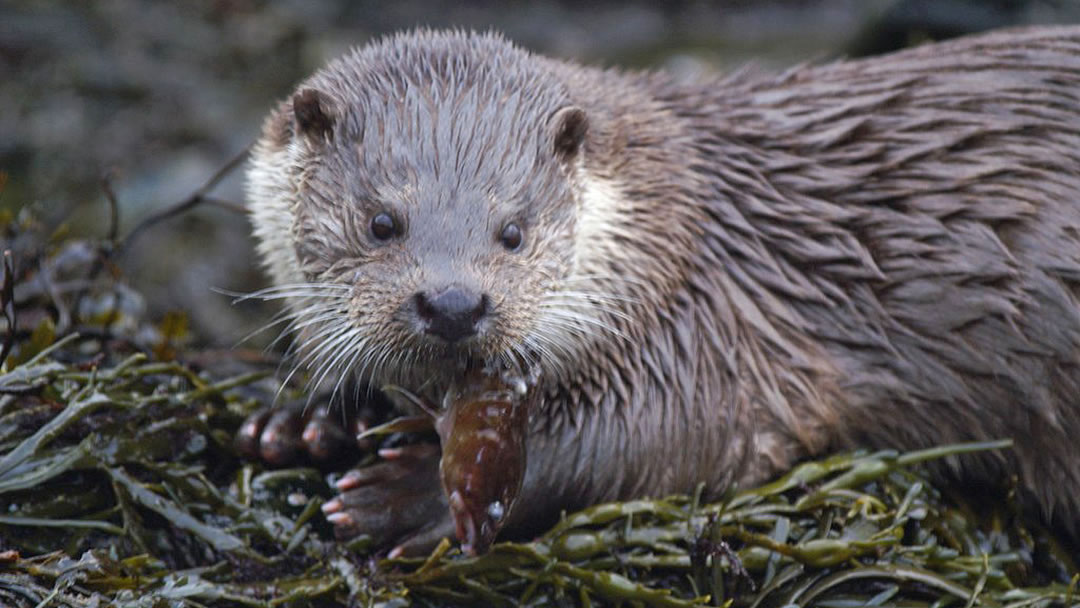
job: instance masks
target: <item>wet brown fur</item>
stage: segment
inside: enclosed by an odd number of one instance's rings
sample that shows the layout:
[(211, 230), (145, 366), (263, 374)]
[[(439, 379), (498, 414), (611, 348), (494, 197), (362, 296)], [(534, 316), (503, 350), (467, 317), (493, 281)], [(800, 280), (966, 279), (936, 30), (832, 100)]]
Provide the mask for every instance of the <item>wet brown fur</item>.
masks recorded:
[[(443, 360), (461, 353), (417, 339), (397, 317), (399, 302), (430, 275), (444, 248), (456, 269), (497, 295), (500, 315), (467, 351), (470, 356), (520, 357), (539, 348), (547, 382), (543, 402), (533, 416), (527, 476), (515, 522), (548, 520), (560, 511), (604, 500), (689, 491), (702, 480), (714, 495), (731, 482), (760, 482), (804, 457), (844, 446), (923, 447), (947, 442), (1012, 437), (1015, 450), (957, 459), (951, 471), (964, 479), (998, 482), (1013, 472), (1043, 511), (1075, 533), (1080, 510), (1080, 27), (1015, 30), (961, 39), (873, 59), (797, 67), (781, 74), (746, 73), (686, 85), (661, 74), (602, 71), (531, 55), (494, 36), (421, 32), (398, 36), (338, 61), (303, 85), (325, 91), (337, 112), (334, 131), (318, 141), (299, 141), (286, 103), (269, 119), (251, 174), (250, 200), (261, 252), (278, 284), (332, 282), (354, 290), (331, 306), (309, 294), (295, 300), (295, 310), (338, 310), (368, 354), (339, 360), (332, 370), (351, 368), (377, 384), (387, 378), (446, 385)], [(426, 243), (392, 258), (365, 245), (366, 199), (404, 206)], [(589, 124), (581, 155), (563, 164), (549, 158), (551, 112), (570, 105), (583, 109)], [(455, 245), (463, 237), (486, 243), (499, 221), (482, 219), (510, 208), (527, 219), (526, 238), (534, 247), (518, 257)], [(425, 96), (430, 123), (404, 105), (391, 112), (368, 99), (376, 71), (401, 94)], [(460, 229), (418, 224), (442, 212), (467, 216)], [(590, 318), (567, 324), (546, 316), (544, 302)], [(364, 273), (374, 255), (397, 273), (392, 280)], [(447, 168), (446, 152), (456, 150), (476, 161)], [(440, 179), (430, 179), (429, 160), (441, 152)], [(415, 144), (414, 148), (393, 165), (389, 150)], [(592, 305), (559, 293), (592, 293)], [(423, 124), (432, 134), (394, 132)], [(424, 196), (447, 199), (425, 208)], [(489, 189), (469, 185), (482, 177)]]

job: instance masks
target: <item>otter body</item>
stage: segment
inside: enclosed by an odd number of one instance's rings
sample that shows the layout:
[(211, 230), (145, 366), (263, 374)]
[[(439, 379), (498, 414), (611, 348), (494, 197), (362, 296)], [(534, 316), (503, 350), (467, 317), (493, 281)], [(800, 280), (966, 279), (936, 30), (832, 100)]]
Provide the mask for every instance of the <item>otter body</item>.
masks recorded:
[[(282, 296), (288, 296), (303, 355), (316, 380), (352, 373), (375, 388), (391, 382), (438, 398), (463, 360), (540, 369), (541, 393), (529, 419), (527, 476), (507, 530), (522, 532), (552, 521), (560, 511), (607, 500), (690, 491), (702, 480), (714, 497), (732, 483), (758, 483), (808, 456), (847, 446), (914, 448), (959, 441), (1012, 437), (1015, 449), (958, 459), (950, 472), (962, 479), (998, 482), (1015, 473), (1025, 494), (1056, 524), (1075, 534), (1080, 505), (1080, 27), (999, 32), (910, 50), (883, 57), (681, 84), (663, 74), (604, 71), (535, 56), (494, 35), (417, 32), (392, 37), (355, 51), (315, 74), (268, 118), (249, 173), (249, 202), (260, 252)], [(401, 481), (432, 477), (431, 454), (416, 453), (355, 473), (328, 510), (341, 535), (372, 531), (392, 543), (447, 529), (448, 515), (437, 484)]]

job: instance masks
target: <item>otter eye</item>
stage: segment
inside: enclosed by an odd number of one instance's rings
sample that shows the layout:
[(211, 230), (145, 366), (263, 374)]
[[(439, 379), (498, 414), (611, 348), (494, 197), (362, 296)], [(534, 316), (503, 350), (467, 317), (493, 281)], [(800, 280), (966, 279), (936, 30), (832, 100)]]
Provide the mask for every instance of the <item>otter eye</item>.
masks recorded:
[(398, 231), (397, 224), (392, 216), (385, 212), (381, 212), (372, 217), (370, 227), (373, 236), (380, 241), (384, 241), (393, 237)]
[(499, 237), (502, 244), (505, 248), (511, 251), (517, 250), (521, 245), (523, 237), (522, 231), (518, 225), (514, 223), (508, 223), (503, 229)]

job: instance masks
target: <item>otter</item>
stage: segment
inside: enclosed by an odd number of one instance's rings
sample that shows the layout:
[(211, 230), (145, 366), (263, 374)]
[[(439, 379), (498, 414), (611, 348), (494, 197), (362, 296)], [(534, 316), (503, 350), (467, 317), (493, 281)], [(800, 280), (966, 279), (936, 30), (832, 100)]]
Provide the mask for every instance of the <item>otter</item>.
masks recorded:
[[(781, 73), (747, 71), (683, 82), (663, 73), (597, 69), (535, 55), (496, 35), (420, 30), (391, 36), (350, 52), (307, 79), (267, 118), (248, 173), (248, 199), (258, 250), (276, 285), (264, 295), (285, 299), (300, 350), (297, 367), (308, 367), (316, 383), (352, 375), (368, 386), (398, 385), (437, 403), (461, 366), (481, 362), (539, 371), (538, 396), (529, 408), (526, 479), (504, 532), (519, 537), (551, 523), (561, 512), (608, 500), (691, 492), (701, 481), (712, 498), (732, 485), (761, 482), (810, 456), (849, 446), (913, 449), (951, 442), (1012, 437), (1014, 449), (956, 458), (942, 474), (991, 485), (1015, 475), (1027, 503), (1075, 538), (1080, 504), (1080, 26), (999, 31), (911, 49), (878, 58), (803, 65)], [(365, 532), (397, 553), (420, 550), (453, 529), (438, 479), (438, 449), (420, 444), (387, 450), (381, 463), (347, 473), (325, 510), (341, 538)], [(249, 438), (272, 433), (260, 423), (246, 429)]]

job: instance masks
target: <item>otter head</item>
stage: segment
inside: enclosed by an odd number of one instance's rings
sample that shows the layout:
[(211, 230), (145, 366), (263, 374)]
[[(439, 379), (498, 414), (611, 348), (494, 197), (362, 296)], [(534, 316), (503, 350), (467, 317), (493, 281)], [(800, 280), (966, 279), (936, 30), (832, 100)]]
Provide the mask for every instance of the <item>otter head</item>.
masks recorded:
[(448, 378), (456, 362), (482, 360), (517, 365), (535, 358), (546, 348), (533, 329), (547, 293), (569, 272), (588, 118), (543, 64), (499, 37), (422, 32), (394, 37), (348, 54), (314, 75), (269, 119), (250, 174), (249, 196), (260, 249), (283, 294), (294, 296), (295, 323), (310, 354), (300, 357), (324, 377), (334, 371), (353, 371), (377, 385), (386, 382), (425, 382), (440, 374)]

